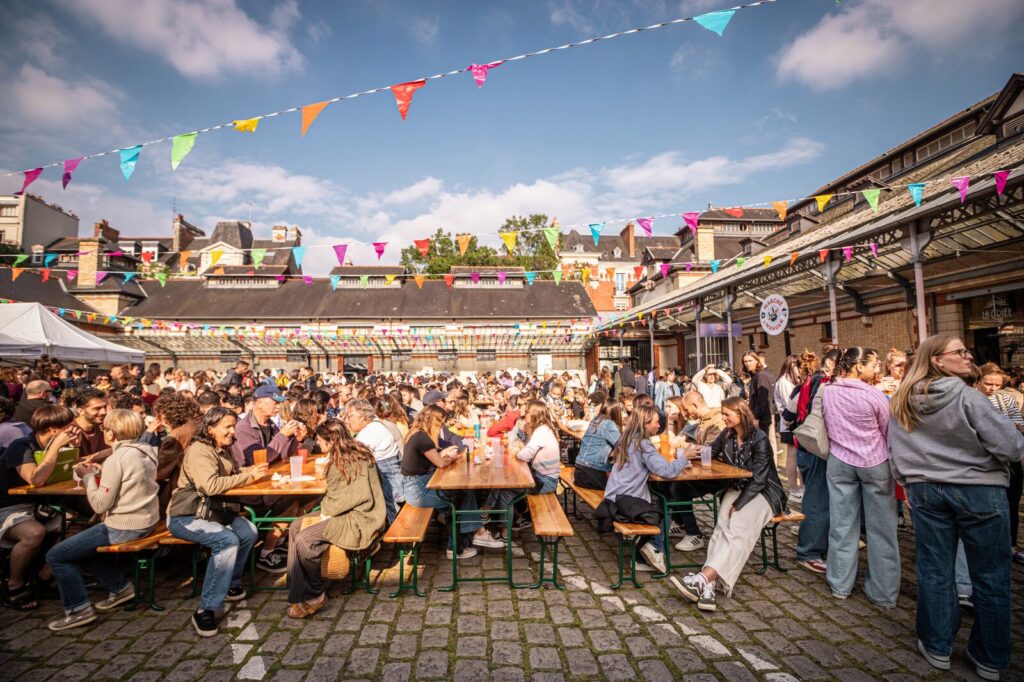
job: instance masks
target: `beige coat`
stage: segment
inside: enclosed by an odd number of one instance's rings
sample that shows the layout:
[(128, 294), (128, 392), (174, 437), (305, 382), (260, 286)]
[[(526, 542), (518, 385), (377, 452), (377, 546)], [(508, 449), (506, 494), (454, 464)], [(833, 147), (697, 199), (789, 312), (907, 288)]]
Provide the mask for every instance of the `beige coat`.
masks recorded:
[(349, 480), (332, 464), (326, 472), (327, 492), (321, 503), (321, 514), (332, 517), (327, 521), (324, 537), (332, 544), (346, 550), (355, 551), (367, 548), (378, 533), (383, 530), (386, 520), (386, 508), (378, 470), (374, 463), (359, 463), (357, 473)]
[(169, 503), (168, 512), (170, 516), (194, 515), (199, 502), (199, 494), (206, 496), (222, 495), (229, 490), (249, 482), (251, 478), (251, 473), (240, 473), (230, 453), (224, 450), (218, 450), (214, 446), (200, 442), (192, 442), (185, 453), (179, 478)]

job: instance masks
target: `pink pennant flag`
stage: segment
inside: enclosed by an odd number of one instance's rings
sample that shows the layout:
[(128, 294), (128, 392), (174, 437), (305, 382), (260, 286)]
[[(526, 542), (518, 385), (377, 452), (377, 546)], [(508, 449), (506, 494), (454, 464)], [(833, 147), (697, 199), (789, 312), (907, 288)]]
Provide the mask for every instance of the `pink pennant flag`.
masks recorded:
[(117, 251), (110, 252), (107, 256), (114, 257), (122, 257), (124, 254), (122, 250), (115, 250)]
[(420, 80), (394, 85), (390, 87), (394, 95), (398, 109), (402, 119), (406, 119), (413, 95), (415, 91), (425, 86), (426, 80)]
[(963, 176), (951, 179), (951, 183), (958, 189), (960, 195), (961, 203), (965, 202), (970, 182), (970, 176)]
[(95, 278), (95, 284), (98, 286), (105, 280), (109, 274), (109, 272), (103, 271), (97, 271)]
[(497, 61), (486, 64), (471, 64), (469, 68), (472, 75), (478, 87), (478, 89), (483, 87), (487, 77), (489, 69), (498, 67), (502, 64), (504, 60)]
[(662, 278), (668, 277), (667, 276), (671, 266), (669, 263), (661, 263), (660, 266), (661, 274)]
[(480, 279), (480, 273), (478, 272), (472, 272), (470, 275), (471, 279), (474, 284), (478, 283)]
[(686, 272), (690, 272), (693, 268), (695, 263), (691, 262), (687, 262), (685, 265), (685, 270)]
[(876, 257), (878, 256), (879, 246), (877, 243), (873, 242), (869, 244), (870, 248), (873, 256)]
[(66, 272), (67, 282), (71, 282), (75, 280), (78, 274), (78, 270), (69, 270)]
[(21, 196), (25, 191), (39, 176), (43, 171), (42, 167), (24, 171), (24, 176), (23, 185), (20, 191), (14, 193), (14, 196)]
[(1007, 181), (1011, 171), (1009, 170), (1001, 170), (993, 173), (996, 185), (997, 195), (1001, 196), (1004, 192)]
[(504, 284), (504, 283), (506, 279), (506, 272), (502, 271), (497, 272), (497, 277), (500, 284)]
[(379, 261), (380, 260), (385, 250), (387, 242), (374, 242), (373, 247), (376, 253)]
[(313, 282), (313, 277), (310, 275), (305, 275), (304, 274), (303, 279), (304, 282), (307, 286), (312, 284)]
[(333, 246), (339, 265), (344, 265), (344, 261), (347, 249), (347, 245), (343, 244), (339, 244)]
[(78, 166), (83, 159), (84, 158), (78, 158), (76, 159), (68, 159), (63, 162), (62, 186), (65, 190), (72, 178), (72, 173), (76, 171)]
[(698, 226), (699, 212), (687, 212), (682, 214), (683, 217), (686, 224), (690, 229), (693, 235), (696, 236)]
[(852, 260), (853, 254), (853, 247), (842, 247), (842, 251), (845, 261), (848, 262)]
[(283, 275), (276, 275), (275, 278), (278, 282), (285, 282), (287, 276)]
[(637, 218), (636, 222), (644, 231), (648, 237), (652, 236), (652, 226), (653, 218)]

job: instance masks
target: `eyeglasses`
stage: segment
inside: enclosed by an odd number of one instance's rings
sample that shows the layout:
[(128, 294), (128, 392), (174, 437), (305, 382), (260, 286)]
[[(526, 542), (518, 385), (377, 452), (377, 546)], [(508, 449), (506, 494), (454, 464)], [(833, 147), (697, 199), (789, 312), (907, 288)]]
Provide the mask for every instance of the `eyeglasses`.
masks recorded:
[(960, 358), (965, 359), (973, 357), (969, 350), (965, 348), (956, 349), (935, 354), (933, 357), (939, 357), (943, 355), (950, 354), (957, 354)]

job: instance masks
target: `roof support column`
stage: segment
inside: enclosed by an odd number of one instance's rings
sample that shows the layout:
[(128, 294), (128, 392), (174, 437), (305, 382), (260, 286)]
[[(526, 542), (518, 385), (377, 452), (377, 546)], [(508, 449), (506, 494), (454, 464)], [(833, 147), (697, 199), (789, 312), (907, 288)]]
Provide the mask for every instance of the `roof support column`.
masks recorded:
[(696, 352), (696, 367), (694, 374), (703, 367), (702, 361), (701, 338), (701, 315), (704, 309), (703, 300), (698, 298), (694, 301), (696, 340), (695, 344)]
[(654, 320), (655, 311), (652, 311), (649, 321), (648, 328), (649, 326), (649, 342), (651, 362), (650, 370), (655, 370), (658, 364), (656, 360), (654, 339), (655, 319)]
[(836, 294), (836, 277), (841, 265), (840, 261), (833, 259), (831, 253), (819, 268), (819, 270), (825, 282), (829, 298), (831, 335), (831, 343), (838, 347), (839, 342), (838, 337), (838, 318)]
[(908, 236), (901, 239), (901, 246), (910, 253), (914, 267), (915, 310), (917, 319), (918, 341), (919, 345), (928, 335), (928, 319), (925, 298), (923, 271), (923, 252), (931, 241), (932, 235), (923, 219), (909, 223), (907, 232)]
[(732, 309), (737, 297), (732, 287), (726, 289), (724, 300), (726, 316), (728, 347), (728, 359), (730, 367), (734, 367), (734, 343), (732, 317)]

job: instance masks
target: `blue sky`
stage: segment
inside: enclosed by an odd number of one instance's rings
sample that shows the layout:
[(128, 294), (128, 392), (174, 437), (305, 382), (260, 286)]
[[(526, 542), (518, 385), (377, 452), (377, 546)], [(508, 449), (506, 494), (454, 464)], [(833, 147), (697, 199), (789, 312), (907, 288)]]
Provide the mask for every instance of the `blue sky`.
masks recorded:
[[(843, 0), (783, 0), (737, 13), (722, 39), (690, 23), (500, 66), (479, 91), (468, 74), (432, 81), (414, 97), (408, 120), (402, 122), (389, 92), (330, 105), (301, 139), (298, 113), (264, 120), (254, 136), (227, 131), (199, 136), (194, 150), (175, 172), (169, 167), (170, 143), (146, 148), (130, 182), (123, 181), (115, 156), (83, 162), (66, 192), (60, 188), (59, 169), (48, 169), (32, 190), (80, 214), (83, 232), (101, 217), (130, 235), (168, 234), (173, 207), (209, 232), (218, 219), (248, 219), (264, 237), (274, 223), (298, 224), (309, 246), (389, 240), (385, 260), (396, 260), (401, 247), (440, 228), (494, 235), (505, 216), (535, 212), (558, 216), (563, 225), (797, 197), (1000, 88), (1014, 70), (1024, 70), (1024, 4), (1018, 0)], [(719, 0), (488, 2), (283, 2), (232, 0), (44, 0), (34, 3), (5, 0), (0, 35), (0, 68), (6, 77), (0, 105), (0, 169), (17, 170), (398, 82), (562, 43), (729, 6)], [(307, 253), (306, 271), (322, 275), (334, 261), (329, 247)], [(370, 246), (352, 248), (357, 263), (375, 259)], [(19, 189), (21, 176), (0, 179), (0, 193)], [(656, 233), (672, 233), (681, 220), (657, 220)]]

